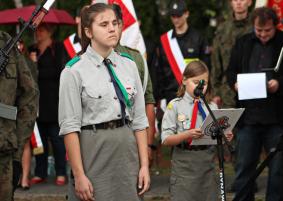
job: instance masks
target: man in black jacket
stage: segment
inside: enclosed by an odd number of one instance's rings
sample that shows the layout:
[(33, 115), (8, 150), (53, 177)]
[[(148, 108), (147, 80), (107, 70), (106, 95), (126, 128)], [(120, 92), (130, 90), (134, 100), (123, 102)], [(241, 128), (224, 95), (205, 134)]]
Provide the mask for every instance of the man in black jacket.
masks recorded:
[[(239, 123), (239, 130), (237, 134), (236, 145), (237, 155), (235, 184), (236, 196), (240, 190), (246, 183), (256, 168), (262, 148), (269, 152), (271, 148), (275, 147), (283, 131), (281, 126), (282, 116), (278, 108), (282, 104), (283, 80), (283, 67), (281, 64), (279, 72), (270, 71), (266, 72), (267, 86), (267, 98), (259, 99), (242, 100), (237, 102), (239, 107), (244, 107), (245, 111)], [(246, 34), (237, 41), (232, 51), (227, 74), (230, 87), (238, 93), (237, 74), (244, 73), (257, 73), (262, 72), (264, 68), (275, 67), (283, 44), (283, 33), (275, 28), (278, 23), (277, 15), (271, 8), (256, 8), (252, 17), (254, 29), (254, 33)], [(282, 152), (278, 152), (269, 164), (269, 174), (267, 191), (266, 196), (266, 201), (279, 201), (283, 200), (282, 194), (283, 172), (283, 159)], [(250, 201), (254, 201), (253, 185), (250, 191), (240, 200)]]

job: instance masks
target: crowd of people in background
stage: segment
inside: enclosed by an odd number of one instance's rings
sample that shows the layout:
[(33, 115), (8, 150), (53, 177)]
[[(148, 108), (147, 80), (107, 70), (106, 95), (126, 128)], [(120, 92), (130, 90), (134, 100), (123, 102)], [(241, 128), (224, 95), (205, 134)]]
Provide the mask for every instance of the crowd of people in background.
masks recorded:
[[(275, 11), (270, 8), (262, 7), (251, 10), (252, 0), (230, 0), (231, 10), (229, 17), (218, 25), (211, 46), (206, 39), (190, 22), (190, 12), (185, 0), (172, 0), (168, 8), (168, 15), (172, 23), (172, 29), (161, 35), (157, 46), (145, 39), (148, 54), (146, 62), (138, 50), (123, 46), (120, 41), (123, 30), (123, 13), (119, 5), (107, 5), (99, 2), (78, 10), (75, 16), (77, 31), (62, 42), (53, 40), (54, 26), (42, 23), (36, 30), (35, 35), (36, 43), (26, 48), (21, 40), (18, 45), (21, 54), (25, 55), (27, 65), (36, 84), (33, 87), (40, 92), (36, 120), (43, 145), (44, 153), (35, 155), (35, 171), (30, 179), (32, 151), (29, 139), (22, 146), (22, 175), (18, 185), (26, 191), (33, 185), (46, 182), (48, 175), (48, 157), (51, 152), (55, 160), (56, 185), (61, 186), (68, 183), (68, 200), (110, 200), (117, 196), (121, 200), (141, 200), (140, 196), (148, 190), (150, 185), (149, 169), (153, 162), (153, 153), (159, 152), (161, 146), (172, 146), (171, 161), (170, 194), (171, 200), (213, 201), (218, 199), (214, 162), (216, 153), (214, 145), (191, 145), (192, 140), (200, 139), (203, 135), (200, 126), (209, 113), (202, 100), (194, 94), (194, 90), (200, 82), (204, 82), (203, 93), (212, 108), (246, 108), (232, 133), (225, 135), (236, 149), (234, 156), (235, 181), (229, 189), (237, 196), (258, 165), (262, 148), (267, 153), (276, 146), (283, 132), (283, 63), (278, 72), (266, 71), (267, 97), (262, 99), (238, 100), (238, 89), (237, 75), (243, 73), (258, 73), (276, 65), (283, 43), (283, 33), (277, 29), (278, 21)], [(266, 193), (266, 201), (283, 201), (283, 155), (280, 151), (268, 165), (268, 183)], [(253, 201), (256, 187), (255, 183), (241, 201)], [(68, 159), (71, 169), (69, 174), (66, 169)], [(49, 140), (53, 148), (50, 152)]]

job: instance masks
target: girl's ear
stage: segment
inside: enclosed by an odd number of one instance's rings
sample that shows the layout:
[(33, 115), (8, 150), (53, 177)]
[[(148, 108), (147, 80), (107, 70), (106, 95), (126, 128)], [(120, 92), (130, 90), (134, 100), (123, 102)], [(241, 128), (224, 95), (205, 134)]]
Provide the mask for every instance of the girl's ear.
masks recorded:
[(89, 28), (85, 28), (84, 31), (86, 36), (90, 39), (92, 38), (92, 34)]

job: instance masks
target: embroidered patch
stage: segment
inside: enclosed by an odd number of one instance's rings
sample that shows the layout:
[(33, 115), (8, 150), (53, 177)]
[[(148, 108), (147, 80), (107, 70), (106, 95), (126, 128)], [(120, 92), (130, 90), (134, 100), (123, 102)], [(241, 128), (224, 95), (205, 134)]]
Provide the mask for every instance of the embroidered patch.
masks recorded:
[(170, 102), (167, 106), (167, 107), (168, 110), (172, 110), (173, 108), (172, 102), (171, 104)]
[(79, 56), (75, 56), (75, 57), (68, 62), (67, 61), (66, 67), (69, 68), (70, 68), (81, 59), (80, 58)]

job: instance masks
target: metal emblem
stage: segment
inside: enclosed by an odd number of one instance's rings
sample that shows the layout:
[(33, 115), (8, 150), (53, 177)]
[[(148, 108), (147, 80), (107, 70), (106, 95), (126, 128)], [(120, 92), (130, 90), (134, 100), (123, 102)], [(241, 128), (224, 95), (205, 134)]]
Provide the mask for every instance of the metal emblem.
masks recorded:
[(193, 53), (194, 51), (194, 49), (192, 48), (188, 48), (188, 50), (186, 50), (190, 53)]
[(186, 117), (184, 114), (178, 114), (178, 118), (177, 116), (178, 121), (182, 122), (185, 121)]
[(176, 3), (174, 4), (173, 5), (173, 9), (175, 9), (175, 11), (178, 7), (177, 3)]

